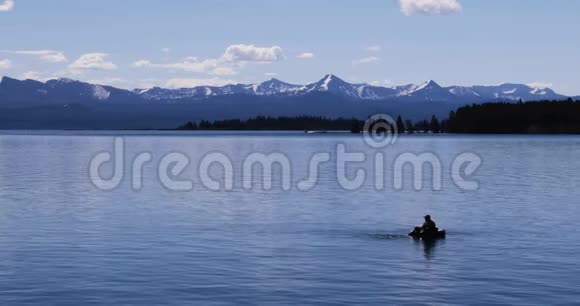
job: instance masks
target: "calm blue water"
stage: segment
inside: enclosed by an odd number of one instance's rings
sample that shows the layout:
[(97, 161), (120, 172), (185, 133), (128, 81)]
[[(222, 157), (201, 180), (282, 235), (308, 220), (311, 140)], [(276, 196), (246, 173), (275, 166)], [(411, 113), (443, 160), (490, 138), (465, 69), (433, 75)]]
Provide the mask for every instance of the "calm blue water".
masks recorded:
[[(154, 161), (144, 168), (143, 190), (133, 191), (128, 177), (113, 191), (100, 191), (89, 181), (89, 159), (101, 151), (112, 150), (113, 134), (49, 132), (33, 135), (3, 132), (0, 136), (0, 305), (278, 305), (395, 304), (570, 305), (580, 303), (580, 231), (578, 227), (580, 215), (580, 137), (481, 136), (402, 137), (397, 144), (382, 150), (389, 161), (402, 152), (432, 152), (439, 156), (445, 169), (460, 152), (475, 152), (483, 158), (483, 165), (473, 177), (481, 183), (478, 191), (462, 191), (450, 181), (449, 170), (444, 170), (442, 191), (414, 191), (409, 184), (403, 191), (394, 190), (387, 174), (385, 190), (376, 190), (370, 178), (357, 191), (346, 191), (337, 184), (335, 163), (321, 165), (318, 185), (310, 191), (283, 191), (276, 179), (272, 191), (242, 189), (240, 161), (251, 152), (282, 152), (290, 157), (295, 178), (306, 176), (308, 159), (314, 152), (334, 152), (338, 143), (344, 143), (350, 151), (377, 153), (356, 136), (251, 133), (155, 134), (134, 133), (125, 137), (127, 161), (143, 150), (152, 153)], [(232, 191), (208, 191), (199, 182), (196, 163), (206, 152), (223, 152), (234, 160), (235, 185)], [(177, 192), (164, 188), (157, 177), (157, 161), (168, 152), (184, 152), (193, 161), (182, 176), (194, 180), (193, 191)], [(433, 245), (413, 241), (404, 236), (427, 213), (431, 213), (439, 226), (448, 229), (448, 238)]]

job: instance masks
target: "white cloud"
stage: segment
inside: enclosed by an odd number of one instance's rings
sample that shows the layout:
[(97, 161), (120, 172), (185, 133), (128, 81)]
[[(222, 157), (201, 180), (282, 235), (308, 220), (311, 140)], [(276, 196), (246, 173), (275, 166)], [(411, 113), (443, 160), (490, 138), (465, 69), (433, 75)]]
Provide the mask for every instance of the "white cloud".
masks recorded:
[(454, 13), (458, 13), (462, 11), (462, 7), (458, 0), (399, 0), (401, 11), (404, 14), (408, 16), (416, 14), (435, 15), (440, 15)]
[(70, 74), (65, 71), (58, 72), (52, 73), (46, 73), (35, 71), (27, 71), (27, 72), (22, 73), (20, 78), (23, 79), (37, 80), (38, 81), (45, 82), (49, 80), (61, 78), (65, 78), (70, 76)]
[(146, 79), (136, 80), (135, 85), (137, 86), (133, 88), (141, 88), (139, 89), (158, 87), (161, 83), (162, 82), (157, 79), (153, 78), (148, 78)]
[(89, 53), (83, 55), (70, 65), (69, 64), (69, 69), (74, 71), (87, 70), (113, 70), (117, 69), (117, 66), (111, 62), (106, 60), (108, 54), (104, 53)]
[[(37, 71), (27, 71), (20, 76), (21, 79), (35, 80), (43, 82), (60, 78), (69, 77), (75, 77), (66, 71), (62, 71), (54, 73), (49, 74), (45, 74)], [(107, 85), (111, 86), (120, 85), (124, 85), (130, 83), (126, 80), (121, 78), (111, 77), (106, 77), (101, 79), (83, 80), (85, 82), (101, 85)]]
[(300, 54), (296, 57), (299, 59), (313, 59), (315, 56), (315, 54), (310, 52), (305, 52)]
[(4, 59), (5, 60), (0, 60), (0, 69), (8, 69), (12, 67), (12, 62), (10, 60)]
[(143, 89), (144, 88), (149, 88), (156, 87), (164, 85), (164, 81), (155, 78), (135, 79), (128, 79), (117, 77), (102, 77), (104, 78), (93, 79), (89, 79), (85, 82), (106, 86), (110, 86), (127, 89), (129, 90), (137, 88)]
[(229, 67), (216, 67), (216, 68), (212, 70), (212, 74), (220, 76), (227, 76), (236, 75), (237, 73), (233, 68)]
[(526, 84), (530, 87), (540, 89), (550, 88), (554, 86), (553, 85), (552, 83), (540, 82), (531, 82), (533, 83)]
[(14, 6), (14, 0), (4, 0), (3, 3), (0, 4), (0, 12), (10, 11), (13, 10)]
[(379, 58), (374, 56), (370, 56), (365, 58), (359, 59), (353, 61), (353, 65), (367, 64), (373, 62), (381, 60)]
[(263, 48), (252, 45), (232, 45), (226, 49), (224, 53), (219, 58), (199, 59), (196, 57), (188, 57), (178, 62), (170, 63), (156, 63), (145, 59), (134, 62), (132, 66), (140, 68), (158, 68), (200, 73), (207, 73), (213, 75), (224, 76), (228, 76), (237, 74), (238, 70), (248, 63), (252, 62), (257, 63), (270, 63), (282, 60), (284, 57), (281, 48), (276, 46), (267, 48)]
[(366, 48), (367, 51), (374, 52), (378, 52), (382, 50), (382, 47), (378, 45), (373, 45), (375, 46), (370, 46)]
[(48, 79), (42, 75), (42, 73), (35, 71), (30, 71), (26, 72), (21, 75), (21, 79), (28, 79), (33, 80), (44, 81)]
[(20, 79), (26, 79), (35, 80), (43, 82), (45, 82), (52, 79), (63, 78), (70, 76), (70, 74), (65, 71), (61, 71), (53, 73), (46, 73), (35, 71), (28, 71), (21, 74)]
[(46, 62), (57, 63), (62, 62), (66, 62), (68, 61), (66, 57), (63, 52), (51, 50), (26, 50), (22, 51), (2, 51), (3, 53), (7, 53), (21, 55), (30, 55), (39, 57), (42, 60)]
[(147, 60), (139, 60), (135, 62), (134, 61), (133, 66), (139, 68), (153, 66), (159, 65), (157, 64), (153, 64), (151, 61)]
[(160, 50), (164, 53), (168, 53), (171, 52), (171, 49), (169, 48), (163, 48)]
[(277, 46), (262, 48), (264, 47), (257, 47), (253, 45), (237, 44), (239, 45), (232, 45), (227, 48), (221, 59), (226, 61), (235, 62), (263, 62), (268, 63), (283, 60), (283, 52), (281, 48)]
[(106, 77), (108, 78), (96, 79), (88, 80), (87, 82), (94, 84), (100, 85), (111, 86), (115, 86), (124, 85), (128, 83), (129, 82), (125, 79), (116, 77)]
[(230, 84), (237, 83), (231, 80), (225, 80), (217, 78), (204, 79), (190, 78), (173, 78), (165, 82), (165, 88), (190, 88), (198, 86), (222, 86)]
[(268, 72), (268, 73), (263, 74), (268, 77), (273, 77), (277, 76), (277, 73)]
[(194, 57), (188, 57), (179, 62), (173, 63), (168, 63), (164, 64), (154, 63), (148, 60), (139, 60), (133, 64), (134, 67), (143, 68), (149, 67), (150, 68), (162, 68), (166, 69), (200, 73), (205, 72), (218, 75), (231, 75), (236, 73), (233, 68), (226, 66), (220, 66), (220, 62), (216, 59), (212, 59), (200, 60)]

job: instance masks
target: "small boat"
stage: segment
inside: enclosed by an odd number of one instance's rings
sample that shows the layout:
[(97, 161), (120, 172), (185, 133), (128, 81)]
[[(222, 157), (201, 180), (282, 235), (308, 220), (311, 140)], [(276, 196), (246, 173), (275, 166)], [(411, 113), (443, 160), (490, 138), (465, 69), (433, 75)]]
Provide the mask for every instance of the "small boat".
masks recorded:
[(446, 237), (446, 231), (444, 230), (438, 230), (437, 232), (431, 233), (422, 232), (420, 228), (416, 228), (412, 231), (408, 235), (414, 239), (428, 240), (445, 239)]

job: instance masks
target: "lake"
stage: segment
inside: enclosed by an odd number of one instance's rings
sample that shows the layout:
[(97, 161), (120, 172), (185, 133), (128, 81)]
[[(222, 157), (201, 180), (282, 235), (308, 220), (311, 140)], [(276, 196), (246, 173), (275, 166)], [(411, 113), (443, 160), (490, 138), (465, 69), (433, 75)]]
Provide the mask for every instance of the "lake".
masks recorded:
[[(134, 132), (0, 132), (0, 305), (280, 305), (395, 304), (570, 305), (580, 303), (580, 232), (578, 225), (580, 214), (580, 136), (470, 136), (434, 135), (402, 136), (393, 144), (377, 149), (366, 144), (360, 136), (344, 134), (306, 135), (302, 133)], [(115, 136), (123, 142), (122, 180), (109, 190), (100, 189), (90, 169), (91, 160), (100, 153), (114, 151)], [(437, 175), (426, 167), (422, 188), (414, 189), (409, 167), (398, 177), (394, 160), (405, 153), (428, 153), (438, 158), (441, 168), (441, 188), (432, 188)], [(252, 177), (244, 177), (244, 162), (251, 153), (269, 154), (275, 152), (289, 159), (291, 188), (285, 188), (282, 166), (274, 165), (272, 174), (253, 168)], [(448, 239), (429, 243), (411, 240), (406, 235), (427, 214), (431, 214), (439, 227), (448, 230)], [(481, 158), (481, 165), (465, 179), (478, 184), (472, 191), (459, 187), (451, 173), (454, 160), (464, 152)], [(210, 165), (206, 170), (220, 190), (212, 190), (200, 175), (200, 162), (211, 153), (228, 158), (232, 168)], [(188, 157), (189, 165), (180, 173), (162, 174), (163, 160), (171, 154)], [(362, 153), (367, 160), (344, 167), (337, 163), (339, 145), (348, 152)], [(345, 188), (336, 175), (344, 170), (346, 178), (355, 178), (358, 167), (368, 172), (359, 187)], [(313, 154), (328, 152), (331, 160), (310, 168)], [(104, 163), (98, 173), (104, 180), (116, 172), (111, 163)], [(374, 156), (381, 153), (384, 176), (377, 176)], [(135, 158), (145, 152), (151, 159), (140, 167), (133, 167)], [(307, 188), (296, 187), (314, 170), (317, 176)], [(219, 184), (227, 173), (232, 175), (233, 185)], [(272, 183), (271, 189), (261, 187), (264, 177)], [(403, 188), (394, 187), (397, 177), (402, 178)]]

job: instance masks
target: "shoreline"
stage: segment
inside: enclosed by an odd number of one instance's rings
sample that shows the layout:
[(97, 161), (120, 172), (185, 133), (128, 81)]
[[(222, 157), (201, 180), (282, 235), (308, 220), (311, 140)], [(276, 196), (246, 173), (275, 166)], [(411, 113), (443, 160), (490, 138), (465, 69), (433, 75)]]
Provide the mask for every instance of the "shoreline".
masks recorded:
[[(355, 137), (361, 136), (363, 133), (353, 133), (349, 131), (311, 131), (289, 130), (190, 130), (168, 129), (126, 129), (128, 130), (106, 129), (101, 130), (95, 129), (66, 129), (62, 130), (48, 129), (35, 129), (31, 130), (21, 129), (0, 129), (0, 136), (5, 135), (20, 135), (24, 136), (29, 135), (89, 135), (99, 136), (116, 135), (123, 135), (125, 132), (127, 136), (136, 135), (145, 136), (149, 135), (154, 136), (160, 136), (167, 135), (171, 136), (188, 135), (210, 135), (214, 134), (219, 135), (242, 135), (246, 134), (257, 135), (270, 135), (274, 134), (300, 136), (300, 135), (316, 137), (328, 136), (347, 135)], [(415, 133), (400, 133), (397, 137), (410, 137), (415, 136), (428, 137), (451, 136), (528, 136), (532, 137), (543, 136), (580, 136), (580, 133), (446, 133), (437, 133), (427, 132)]]

